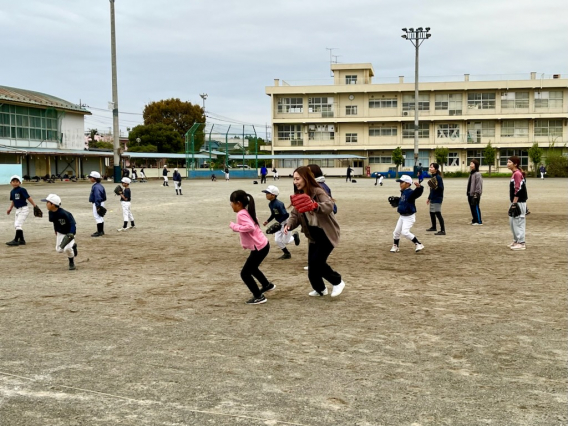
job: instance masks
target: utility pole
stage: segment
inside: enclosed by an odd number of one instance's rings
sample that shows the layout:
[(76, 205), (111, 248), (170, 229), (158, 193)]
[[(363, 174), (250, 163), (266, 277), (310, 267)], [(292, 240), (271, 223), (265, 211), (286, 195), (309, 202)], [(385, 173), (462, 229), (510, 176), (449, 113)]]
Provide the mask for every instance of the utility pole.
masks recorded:
[(203, 93), (201, 94), (200, 95), (201, 99), (202, 97), (203, 103), (203, 110), (205, 116), (205, 100), (207, 99), (208, 95), (209, 94)]
[(407, 29), (403, 27), (402, 31), (406, 33), (400, 37), (410, 41), (415, 47), (415, 78), (414, 127), (414, 168), (415, 174), (417, 169), (419, 153), (419, 139), (418, 135), (419, 131), (419, 110), (418, 106), (419, 90), (419, 48), (423, 41), (431, 37), (430, 31), (430, 27), (423, 28), (419, 27), (415, 30), (412, 28)]
[(121, 159), (120, 152), (119, 129), (118, 100), (117, 79), (116, 50), (115, 23), (115, 15), (114, 6), (115, 0), (110, 0), (111, 26), (111, 50), (112, 72), (112, 82), (113, 110), (112, 108), (113, 116), (113, 140), (114, 162), (114, 183), (119, 183), (121, 180)]

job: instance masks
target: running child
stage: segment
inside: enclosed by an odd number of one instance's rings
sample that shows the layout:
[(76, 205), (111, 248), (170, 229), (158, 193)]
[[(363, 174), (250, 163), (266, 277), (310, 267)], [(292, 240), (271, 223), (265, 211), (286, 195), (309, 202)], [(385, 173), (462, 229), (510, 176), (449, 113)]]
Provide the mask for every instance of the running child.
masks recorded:
[[(129, 186), (132, 181), (128, 178), (122, 178), (121, 182), (122, 182), (123, 191), (120, 195), (121, 199), (120, 201), (123, 213), (123, 227), (116, 230), (120, 232), (135, 228), (135, 224), (133, 215), (131, 211), (131, 190)], [(128, 226), (128, 221), (132, 222), (130, 228)]]
[(10, 193), (10, 198), (11, 204), (7, 211), (7, 215), (9, 215), (14, 207), (16, 208), (14, 227), (15, 227), (16, 231), (14, 240), (6, 243), (9, 246), (17, 246), (26, 244), (22, 227), (29, 213), (28, 200), (36, 208), (36, 204), (30, 196), (25, 188), (21, 187), (22, 182), (20, 176), (14, 175), (10, 178), (10, 183), (13, 188)]
[(91, 202), (93, 207), (93, 215), (95, 219), (97, 227), (97, 231), (90, 236), (92, 237), (99, 237), (104, 235), (104, 215), (106, 212), (105, 206), (106, 196), (106, 192), (104, 187), (101, 183), (101, 176), (99, 172), (93, 171), (87, 176), (92, 184), (93, 184), (89, 198), (89, 202)]
[[(264, 293), (274, 290), (276, 286), (268, 281), (264, 274), (259, 270), (259, 266), (269, 253), (270, 245), (266, 237), (260, 228), (256, 215), (254, 198), (249, 194), (242, 190), (236, 190), (230, 196), (230, 203), (233, 211), (237, 213), (237, 223), (230, 222), (230, 228), (235, 232), (239, 232), (242, 247), (251, 251), (251, 252), (241, 271), (241, 278), (254, 296), (245, 303), (249, 304), (259, 304), (266, 303), (267, 300)], [(259, 288), (254, 278), (259, 281), (262, 287)]]
[(274, 219), (281, 225), (281, 229), (274, 234), (276, 245), (282, 250), (283, 254), (279, 259), (291, 259), (291, 254), (285, 246), (293, 241), (297, 247), (300, 243), (299, 235), (296, 231), (293, 235), (289, 234), (284, 234), (283, 229), (287, 222), (289, 217), (289, 215), (283, 202), (277, 199), (280, 190), (275, 186), (271, 185), (261, 192), (266, 193), (266, 199), (269, 200), (269, 208), (271, 213), (270, 217), (262, 224), (265, 226)]
[(396, 180), (400, 185), (401, 195), (397, 210), (400, 215), (397, 224), (393, 233), (394, 242), (390, 252), (396, 253), (399, 252), (399, 244), (401, 235), (411, 241), (415, 244), (415, 252), (418, 252), (424, 249), (424, 245), (419, 242), (415, 235), (410, 232), (410, 230), (415, 222), (416, 218), (416, 209), (415, 200), (421, 196), (424, 190), (418, 181), (414, 183), (416, 188), (411, 190), (412, 181), (411, 177), (407, 175), (403, 175), (401, 178)]
[(49, 212), (49, 221), (53, 223), (56, 239), (56, 244), (55, 248), (57, 253), (64, 253), (67, 255), (69, 263), (69, 270), (75, 270), (74, 258), (78, 255), (77, 245), (75, 241), (76, 227), (76, 223), (71, 213), (68, 212), (60, 207), (61, 203), (61, 198), (55, 194), (49, 194), (45, 199), (40, 200), (46, 203), (46, 207)]

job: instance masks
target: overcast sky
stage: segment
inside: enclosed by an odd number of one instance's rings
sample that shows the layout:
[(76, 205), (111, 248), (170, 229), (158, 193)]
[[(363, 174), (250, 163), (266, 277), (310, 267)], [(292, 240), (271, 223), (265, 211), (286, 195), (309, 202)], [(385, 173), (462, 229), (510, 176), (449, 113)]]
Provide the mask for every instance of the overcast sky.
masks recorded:
[[(330, 83), (330, 47), (340, 63), (370, 62), (374, 66), (376, 83), (401, 75), (414, 79), (414, 47), (400, 37), (403, 27), (430, 26), (432, 36), (420, 49), (420, 78), (469, 75), (476, 76), (528, 76), (531, 71), (547, 75), (558, 73), (568, 77), (568, 2), (564, 0), (415, 0), (397, 1), (375, 0), (230, 0), (115, 0), (120, 124), (122, 130), (142, 123), (141, 111), (148, 102), (174, 97), (202, 105), (199, 93), (207, 93), (206, 110), (213, 117), (209, 121), (224, 124), (255, 123), (258, 134), (263, 137), (265, 123), (270, 124), (270, 104), (264, 90), (276, 78), (294, 83), (302, 81), (318, 84)], [(107, 131), (112, 125), (111, 114), (106, 110), (111, 99), (110, 9), (109, 0), (0, 0), (0, 38), (2, 42), (0, 69), (0, 85), (44, 92), (77, 103), (86, 103), (94, 116), (86, 118), (86, 127)]]

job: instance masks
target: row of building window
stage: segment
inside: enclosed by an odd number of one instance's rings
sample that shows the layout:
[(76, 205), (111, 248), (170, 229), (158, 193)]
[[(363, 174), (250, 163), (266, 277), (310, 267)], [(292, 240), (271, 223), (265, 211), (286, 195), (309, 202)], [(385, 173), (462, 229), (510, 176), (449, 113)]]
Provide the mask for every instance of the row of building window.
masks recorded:
[(58, 140), (58, 126), (57, 111), (50, 109), (41, 109), (30, 107), (26, 107), (4, 104), (0, 106), (0, 138), (22, 139), (29, 140)]
[[(502, 120), (500, 127), (500, 137), (505, 138), (512, 137), (516, 138), (529, 137), (529, 120)], [(479, 138), (494, 137), (496, 133), (494, 121), (468, 122), (466, 133), (469, 142), (478, 142)], [(563, 137), (563, 120), (534, 120), (534, 137)], [(335, 127), (331, 125), (308, 125), (308, 140), (324, 141), (335, 139)], [(460, 138), (461, 132), (460, 124), (454, 123), (441, 123), (435, 125), (436, 137), (440, 139), (446, 138), (453, 139)], [(302, 125), (278, 125), (277, 140), (302, 140)], [(392, 137), (398, 135), (398, 125), (386, 125), (381, 127), (371, 127), (368, 131), (369, 137)], [(414, 123), (402, 123), (402, 139), (414, 139)], [(418, 138), (430, 138), (430, 122), (420, 122), (418, 130)], [(357, 141), (356, 133), (346, 133), (346, 142), (352, 143)]]
[[(525, 168), (529, 165), (529, 160), (528, 151), (524, 150), (502, 149), (499, 152), (499, 166), (507, 166), (507, 160), (510, 156), (517, 155), (521, 160), (521, 166)], [(467, 150), (467, 165), (474, 159), (478, 160), (481, 165), (488, 165), (484, 156), (484, 150)], [(370, 156), (368, 159), (370, 164), (394, 164), (391, 156)], [(460, 166), (460, 161), (459, 152), (449, 152), (446, 162), (443, 164), (446, 166)]]
[[(435, 94), (434, 110), (450, 111), (450, 115), (461, 115), (463, 107), (462, 100), (462, 94)], [(536, 108), (561, 108), (563, 104), (563, 91), (542, 91), (534, 93), (534, 104)], [(529, 109), (529, 92), (502, 92), (501, 97), (501, 109)], [(496, 93), (492, 92), (482, 93), (467, 93), (467, 109), (496, 109)], [(303, 113), (303, 97), (279, 98), (277, 104), (277, 113)], [(308, 113), (333, 112), (334, 97), (309, 97), (308, 102)], [(398, 108), (398, 98), (369, 99), (369, 109), (378, 108)], [(402, 111), (411, 111), (415, 110), (415, 94), (402, 95)], [(423, 111), (430, 110), (430, 94), (420, 94), (418, 98), (418, 109)], [(348, 105), (346, 109), (346, 115), (357, 115), (357, 106)]]

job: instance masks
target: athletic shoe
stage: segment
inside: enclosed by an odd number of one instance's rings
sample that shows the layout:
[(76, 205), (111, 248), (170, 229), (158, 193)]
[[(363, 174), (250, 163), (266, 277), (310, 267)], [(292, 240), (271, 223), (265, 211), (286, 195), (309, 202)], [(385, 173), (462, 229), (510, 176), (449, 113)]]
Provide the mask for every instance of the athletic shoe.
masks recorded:
[(78, 248), (76, 243), (75, 243), (72, 248), (73, 248), (74, 256), (75, 257), (77, 257), (78, 253)]
[(415, 245), (415, 252), (418, 252), (424, 249), (425, 248), (423, 244), (419, 243)]
[(76, 266), (74, 264), (70, 264), (69, 266), (69, 270), (76, 270)]
[(291, 254), (289, 253), (285, 253), (280, 257), (277, 259), (282, 260), (289, 259), (291, 258)]
[(444, 231), (440, 231), (438, 232), (437, 232), (433, 235), (446, 235), (446, 232)]
[(303, 270), (307, 270), (306, 271), (310, 268), (307, 266), (303, 268), (305, 269)]
[(326, 296), (328, 293), (327, 287), (326, 290), (325, 288), (321, 294), (315, 290), (311, 291), (309, 294), (309, 296), (317, 297), (322, 296)]
[(262, 294), (263, 293), (269, 292), (275, 289), (277, 287), (272, 283), (268, 283), (270, 284), (266, 287), (263, 287), (261, 290)]
[(256, 298), (254, 297), (247, 301), (246, 304), (262, 304), (267, 302), (266, 296), (262, 295), (258, 298)]
[(396, 253), (400, 251), (398, 246), (395, 244), (393, 244), (392, 249), (391, 247), (390, 252)]
[(480, 223), (472, 223), (472, 226), (481, 226), (484, 224)]
[(340, 295), (344, 289), (345, 288), (345, 284), (344, 281), (341, 281), (341, 283), (337, 285), (334, 285), (332, 289), (331, 297), (336, 297)]
[(121, 232), (126, 231), (130, 228), (120, 228), (116, 230), (119, 232)]
[(14, 239), (14, 240), (11, 241), (6, 243), (6, 245), (11, 246), (18, 246), (19, 244), (19, 242)]
[(22, 240), (21, 240), (17, 243), (20, 245), (26, 245), (26, 241)]
[(300, 243), (300, 238), (298, 232), (297, 232), (293, 234), (293, 237), (295, 245), (298, 246)]
[(518, 243), (514, 245), (510, 246), (511, 250), (519, 251), (517, 250), (526, 250), (526, 245), (523, 243)]
[(514, 241), (510, 243), (506, 246), (510, 248), (511, 247), (514, 245), (518, 244), (516, 243), (518, 242)]
[(426, 230), (427, 232), (434, 231), (434, 232), (438, 230), (437, 229), (433, 227), (430, 228)]

